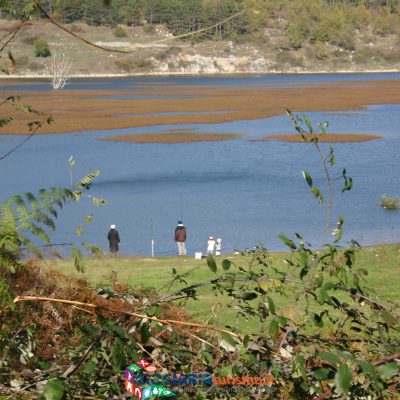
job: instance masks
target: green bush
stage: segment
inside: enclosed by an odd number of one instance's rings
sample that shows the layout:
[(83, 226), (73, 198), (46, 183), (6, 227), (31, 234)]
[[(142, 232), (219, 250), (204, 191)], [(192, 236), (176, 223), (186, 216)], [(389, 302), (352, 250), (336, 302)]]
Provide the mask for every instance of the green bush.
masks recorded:
[(115, 37), (120, 38), (127, 37), (127, 33), (125, 31), (121, 26), (117, 26), (114, 30), (113, 34), (114, 34)]
[(331, 42), (346, 50), (352, 51), (355, 50), (355, 32), (354, 28), (350, 25), (346, 25), (339, 29), (336, 34), (336, 38)]
[(43, 39), (38, 39), (34, 42), (35, 52), (35, 56), (38, 57), (47, 57), (51, 55), (51, 54), (48, 43)]
[(288, 36), (290, 41), (291, 47), (294, 49), (298, 49), (302, 47), (307, 37), (309, 29), (308, 28), (308, 23), (304, 20), (300, 19), (294, 23), (289, 25), (286, 30)]
[(384, 194), (381, 199), (381, 201), (380, 203), (383, 208), (388, 209), (398, 209), (400, 204), (400, 198), (398, 197), (389, 197)]
[(379, 17), (375, 19), (375, 22), (373, 28), (374, 33), (381, 36), (386, 36), (394, 32), (394, 22), (395, 22), (392, 16), (390, 15), (387, 15), (383, 16), (379, 16)]
[(328, 52), (326, 44), (325, 44), (321, 42), (316, 42), (313, 49), (313, 54), (315, 59), (319, 60), (323, 60), (327, 58), (328, 56)]

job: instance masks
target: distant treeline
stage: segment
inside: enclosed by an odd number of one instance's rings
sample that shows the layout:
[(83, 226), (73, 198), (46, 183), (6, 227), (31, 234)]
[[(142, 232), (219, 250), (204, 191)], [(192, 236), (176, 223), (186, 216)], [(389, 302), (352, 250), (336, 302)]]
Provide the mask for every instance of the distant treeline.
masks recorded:
[[(347, 49), (352, 48), (356, 31), (368, 30), (368, 34), (385, 35), (396, 33), (400, 36), (400, 24), (399, 19), (400, 7), (399, 0), (113, 0), (109, 1), (95, 0), (78, 1), (74, 0), (43, 0), (39, 3), (52, 17), (64, 23), (84, 22), (90, 25), (106, 25), (110, 26), (123, 25), (130, 26), (164, 24), (174, 34), (193, 32), (206, 27), (216, 25), (213, 29), (196, 36), (196, 40), (209, 39), (257, 40), (257, 33), (267, 26), (285, 31), (293, 48), (300, 48), (305, 41), (316, 42), (328, 42)], [(31, 1), (25, 0), (15, 0), (7, 2), (17, 9), (21, 9)], [(239, 16), (229, 21), (224, 22), (228, 17), (241, 12)]]

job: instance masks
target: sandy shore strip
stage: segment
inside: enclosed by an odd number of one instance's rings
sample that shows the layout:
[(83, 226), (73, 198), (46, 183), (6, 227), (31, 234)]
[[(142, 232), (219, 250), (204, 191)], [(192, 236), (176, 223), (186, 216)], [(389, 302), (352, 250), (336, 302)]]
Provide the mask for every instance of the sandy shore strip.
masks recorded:
[[(141, 89), (120, 91), (94, 90), (68, 90), (68, 87), (60, 91), (24, 91), (21, 103), (30, 105), (47, 115), (52, 115), (55, 122), (40, 129), (39, 134), (49, 134), (75, 132), (90, 130), (107, 130), (160, 125), (180, 125), (221, 123), (242, 120), (252, 120), (282, 115), (287, 107), (294, 112), (359, 110), (375, 104), (400, 104), (400, 79), (379, 81), (345, 81), (309, 87), (280, 88), (261, 86), (256, 88), (252, 87), (233, 86), (228, 89), (221, 87), (177, 86), (164, 86), (154, 85)], [(17, 112), (3, 103), (2, 109), (3, 115), (13, 115), (14, 121), (1, 129), (1, 134), (28, 134), (27, 123), (40, 117), (29, 113)], [(151, 95), (151, 98), (137, 98), (138, 94)], [(4, 89), (4, 96), (15, 94)]]

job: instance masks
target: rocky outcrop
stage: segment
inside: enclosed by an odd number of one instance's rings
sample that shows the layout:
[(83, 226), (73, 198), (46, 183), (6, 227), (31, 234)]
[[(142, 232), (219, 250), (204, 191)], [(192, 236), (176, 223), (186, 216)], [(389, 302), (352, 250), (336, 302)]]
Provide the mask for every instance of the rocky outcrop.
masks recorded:
[(263, 57), (258, 57), (254, 59), (248, 56), (238, 56), (230, 55), (226, 57), (214, 56), (204, 56), (197, 54), (193, 55), (187, 54), (182, 54), (172, 61), (158, 63), (154, 63), (155, 72), (166, 73), (185, 73), (192, 74), (205, 73), (209, 74), (216, 73), (237, 73), (241, 72), (258, 73), (266, 72), (270, 69), (271, 63)]

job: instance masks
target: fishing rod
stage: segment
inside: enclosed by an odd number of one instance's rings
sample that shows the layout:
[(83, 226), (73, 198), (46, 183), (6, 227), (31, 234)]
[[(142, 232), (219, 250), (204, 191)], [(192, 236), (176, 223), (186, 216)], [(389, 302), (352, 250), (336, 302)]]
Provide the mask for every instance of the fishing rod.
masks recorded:
[(154, 238), (153, 223), (153, 219), (151, 214), (150, 216), (150, 222), (151, 238), (151, 254), (153, 258), (154, 256), (154, 247), (155, 243)]

